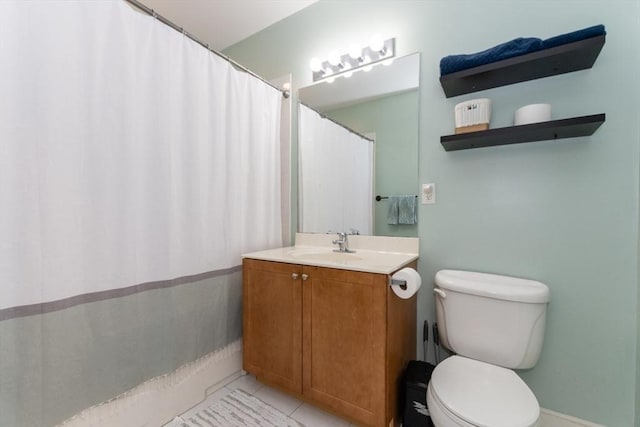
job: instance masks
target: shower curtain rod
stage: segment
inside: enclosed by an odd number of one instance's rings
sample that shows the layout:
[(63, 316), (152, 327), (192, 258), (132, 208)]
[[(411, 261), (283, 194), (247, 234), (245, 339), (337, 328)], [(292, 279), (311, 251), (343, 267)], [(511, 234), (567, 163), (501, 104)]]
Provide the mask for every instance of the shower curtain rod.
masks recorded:
[(371, 138), (367, 137), (348, 127), (326, 116), (321, 112), (314, 108), (306, 104), (299, 100), (298, 101), (299, 103), (304, 106), (308, 108), (318, 114), (321, 118), (329, 121), (356, 135), (370, 142), (375, 143), (375, 140)]
[(124, 0), (132, 5), (163, 23), (173, 29), (181, 33), (185, 36), (202, 46), (214, 54), (220, 57), (230, 63), (235, 67), (249, 74), (281, 92), (286, 99), (290, 95), (288, 90), (284, 90), (278, 87), (234, 60), (209, 46), (209, 44), (202, 41), (188, 32), (183, 28), (174, 23), (137, 0)]

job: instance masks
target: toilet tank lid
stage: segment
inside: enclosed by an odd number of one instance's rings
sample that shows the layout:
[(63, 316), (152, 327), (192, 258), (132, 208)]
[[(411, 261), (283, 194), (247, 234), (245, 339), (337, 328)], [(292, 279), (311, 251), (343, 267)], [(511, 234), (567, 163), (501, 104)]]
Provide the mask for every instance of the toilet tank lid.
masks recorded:
[(545, 303), (549, 302), (550, 296), (549, 288), (544, 284), (537, 281), (513, 277), (492, 274), (455, 270), (441, 270), (436, 273), (435, 280), (436, 285), (441, 288), (446, 290), (504, 300), (529, 303)]

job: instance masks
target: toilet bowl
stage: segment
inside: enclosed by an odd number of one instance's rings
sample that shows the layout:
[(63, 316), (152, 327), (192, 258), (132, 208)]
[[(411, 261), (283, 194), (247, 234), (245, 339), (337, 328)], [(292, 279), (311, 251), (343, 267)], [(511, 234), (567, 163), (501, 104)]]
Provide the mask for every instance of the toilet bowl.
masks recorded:
[(536, 397), (524, 382), (512, 369), (529, 369), (537, 363), (542, 347), (549, 294), (548, 286), (532, 280), (483, 273), (449, 270), (441, 270), (436, 274), (434, 290), (440, 343), (455, 354), (438, 364), (433, 371), (427, 390), (427, 406), (435, 427), (534, 427), (538, 425), (540, 410)]
[(540, 412), (539, 405), (536, 398), (527, 386), (512, 370), (467, 358), (453, 355), (439, 364), (434, 371), (427, 390), (427, 404), (433, 423), (437, 427), (537, 427)]

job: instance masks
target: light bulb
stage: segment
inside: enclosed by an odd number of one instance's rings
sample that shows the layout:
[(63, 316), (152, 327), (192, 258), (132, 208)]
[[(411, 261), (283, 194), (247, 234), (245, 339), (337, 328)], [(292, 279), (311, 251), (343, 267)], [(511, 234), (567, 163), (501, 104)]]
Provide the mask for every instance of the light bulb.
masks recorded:
[(286, 82), (282, 85), (282, 89), (286, 91), (290, 90), (291, 88), (291, 84), (290, 82)]
[(328, 83), (333, 83), (335, 81), (335, 77), (332, 76), (332, 77), (327, 78), (326, 81)]
[(362, 47), (358, 44), (351, 44), (349, 47), (349, 56), (353, 59), (360, 59), (362, 56)]
[(381, 36), (379, 35), (375, 35), (371, 37), (370, 42), (370, 48), (374, 51), (378, 52), (382, 52), (384, 49), (384, 42)]
[(344, 73), (340, 75), (342, 75), (346, 78), (348, 78), (352, 76), (353, 72), (351, 69), (352, 68), (350, 64), (348, 63), (344, 63), (344, 67), (342, 71)]
[(329, 53), (328, 58), (328, 62), (333, 66), (337, 66), (340, 64), (341, 60), (339, 53), (337, 51), (333, 51)]
[(318, 72), (322, 70), (322, 62), (316, 57), (315, 57), (310, 60), (310, 65), (309, 63), (310, 69), (314, 72)]
[(373, 66), (372, 65), (368, 65), (363, 67), (363, 71), (368, 72), (372, 70)]
[(364, 71), (370, 71), (372, 68), (372, 64), (371, 66), (370, 64), (372, 61), (371, 57), (368, 55), (364, 55), (363, 59), (361, 63), (362, 65), (367, 64), (369, 64), (369, 65), (365, 65), (363, 68)]
[(390, 58), (385, 60), (381, 63), (386, 66), (390, 66), (394, 61), (394, 58)]

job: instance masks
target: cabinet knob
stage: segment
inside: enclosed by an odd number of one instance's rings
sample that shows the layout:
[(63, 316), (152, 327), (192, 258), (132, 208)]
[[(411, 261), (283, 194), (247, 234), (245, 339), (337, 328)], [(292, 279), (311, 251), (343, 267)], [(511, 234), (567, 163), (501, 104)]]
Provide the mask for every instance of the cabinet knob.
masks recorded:
[(302, 279), (303, 281), (308, 279), (309, 276), (306, 274), (302, 274)]
[(292, 277), (293, 280), (296, 280), (298, 278), (298, 274), (296, 273), (292, 273), (291, 277)]

